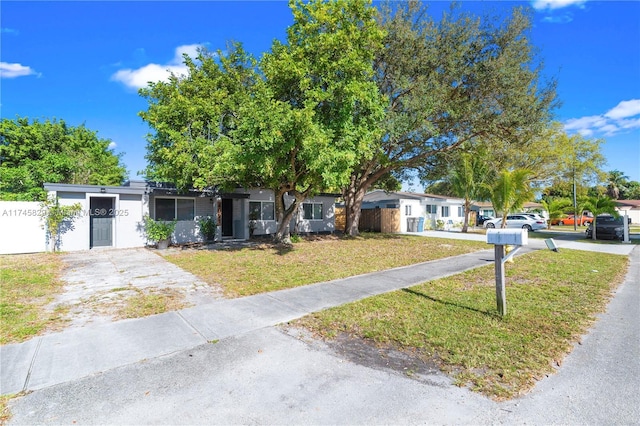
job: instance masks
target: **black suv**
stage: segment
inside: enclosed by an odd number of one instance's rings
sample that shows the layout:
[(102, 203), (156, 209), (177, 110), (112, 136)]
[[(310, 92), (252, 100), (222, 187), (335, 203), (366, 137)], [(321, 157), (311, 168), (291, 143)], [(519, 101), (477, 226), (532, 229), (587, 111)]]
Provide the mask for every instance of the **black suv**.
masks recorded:
[[(601, 239), (616, 239), (623, 240), (624, 236), (624, 216), (615, 217), (610, 215), (598, 215), (595, 220), (596, 226), (596, 238)], [(593, 224), (590, 224), (585, 232), (587, 238), (592, 238), (592, 231)]]
[(493, 219), (493, 217), (481, 215), (477, 215), (476, 218), (477, 225), (480, 226), (484, 224), (487, 220), (489, 220)]

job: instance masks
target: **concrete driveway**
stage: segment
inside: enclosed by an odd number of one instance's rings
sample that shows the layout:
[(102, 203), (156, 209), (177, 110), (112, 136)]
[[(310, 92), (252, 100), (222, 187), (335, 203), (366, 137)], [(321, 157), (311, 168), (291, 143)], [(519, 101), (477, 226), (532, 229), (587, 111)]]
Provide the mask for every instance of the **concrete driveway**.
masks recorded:
[(197, 277), (168, 262), (154, 251), (142, 248), (130, 249), (97, 249), (63, 254), (64, 269), (61, 278), (65, 282), (64, 291), (48, 306), (51, 310), (61, 305), (70, 308), (65, 315), (68, 328), (82, 327), (91, 324), (99, 324), (113, 321), (115, 312), (124, 302), (125, 298), (139, 294), (157, 294), (170, 292), (189, 306), (195, 306), (205, 303), (209, 303), (221, 297), (221, 291), (203, 282)]

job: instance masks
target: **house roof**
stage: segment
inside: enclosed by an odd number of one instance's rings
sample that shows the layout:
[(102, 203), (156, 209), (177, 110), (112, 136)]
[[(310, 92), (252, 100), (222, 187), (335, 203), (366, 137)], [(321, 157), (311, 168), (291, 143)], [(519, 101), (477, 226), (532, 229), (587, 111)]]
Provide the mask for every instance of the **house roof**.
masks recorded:
[(378, 189), (367, 193), (364, 197), (364, 201), (394, 201), (402, 199), (417, 200), (422, 200), (431, 199), (441, 201), (446, 201), (459, 202), (463, 199), (438, 195), (430, 194), (407, 192), (397, 191), (399, 192), (388, 192)]
[(615, 203), (618, 207), (629, 207), (632, 209), (640, 209), (640, 200), (616, 200)]
[(44, 183), (44, 189), (48, 191), (80, 193), (99, 193), (122, 194), (137, 194), (141, 195), (145, 193), (146, 188), (144, 187), (119, 186), (97, 185), (83, 185), (73, 184), (51, 183)]
[[(472, 206), (480, 208), (489, 208), (493, 209), (493, 206), (491, 202), (474, 202), (473, 201)], [(533, 202), (527, 202), (523, 204), (523, 208), (528, 209), (530, 209), (543, 208), (542, 204)]]
[(49, 191), (79, 193), (96, 193), (119, 194), (137, 194), (154, 193), (154, 195), (174, 195), (191, 196), (195, 197), (200, 196), (208, 196), (213, 195), (214, 191), (210, 190), (199, 191), (192, 189), (185, 193), (179, 192), (175, 185), (163, 182), (159, 182), (136, 180), (126, 181), (122, 186), (96, 185), (68, 184), (60, 183), (46, 183), (43, 185), (45, 190)]

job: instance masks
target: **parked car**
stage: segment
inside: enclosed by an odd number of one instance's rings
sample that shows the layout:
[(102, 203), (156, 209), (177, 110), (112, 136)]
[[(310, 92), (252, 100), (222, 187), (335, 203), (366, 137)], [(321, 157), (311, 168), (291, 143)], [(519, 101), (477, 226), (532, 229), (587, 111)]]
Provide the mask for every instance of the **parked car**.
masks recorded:
[(493, 217), (489, 216), (481, 215), (477, 215), (476, 218), (476, 222), (478, 226), (483, 226), (486, 221), (494, 219)]
[(536, 220), (541, 220), (546, 222), (546, 218), (537, 213), (531, 213), (528, 212), (524, 213), (514, 213), (518, 215), (523, 215), (531, 217), (535, 219)]
[[(615, 217), (610, 215), (598, 215), (596, 219), (596, 238), (601, 239), (616, 239), (623, 240), (624, 236), (624, 216)], [(585, 232), (586, 238), (592, 238), (593, 228), (591, 223)]]
[[(514, 215), (507, 215), (506, 226), (508, 228), (521, 228), (526, 229), (529, 231), (534, 231), (542, 229), (545, 229), (547, 225), (545, 220), (537, 220), (529, 216), (522, 214), (518, 214)], [(490, 220), (485, 223), (485, 228), (500, 228), (502, 224), (502, 218), (499, 218)]]
[(585, 213), (576, 220), (575, 215), (570, 214), (563, 218), (555, 219), (551, 221), (551, 225), (574, 225), (574, 223), (578, 223), (576, 225), (587, 226), (593, 222), (593, 217), (589, 214)]

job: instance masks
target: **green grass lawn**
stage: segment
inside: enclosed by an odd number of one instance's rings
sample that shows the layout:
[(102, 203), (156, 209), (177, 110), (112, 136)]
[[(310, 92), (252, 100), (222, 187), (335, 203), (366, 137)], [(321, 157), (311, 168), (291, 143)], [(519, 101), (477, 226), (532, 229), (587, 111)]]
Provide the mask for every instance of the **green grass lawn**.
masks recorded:
[(279, 247), (268, 244), (237, 250), (192, 250), (165, 256), (167, 260), (196, 275), (204, 281), (213, 285), (221, 285), (227, 297), (238, 297), (289, 288), (433, 260), (458, 255), (489, 248), (484, 242), (434, 239), (421, 237), (390, 234), (365, 234), (357, 238), (326, 237), (302, 241), (290, 247)]
[(493, 265), (484, 267), (454, 276), (327, 310), (307, 317), (295, 323), (310, 329), (318, 335), (331, 339), (342, 333), (369, 341), (373, 344), (402, 350), (439, 365), (442, 370), (451, 374), (459, 385), (466, 386), (497, 399), (511, 398), (527, 391), (540, 379), (553, 371), (593, 322), (596, 314), (604, 310), (614, 288), (623, 280), (629, 259), (622, 256), (566, 250), (557, 253), (545, 250), (522, 255), (506, 265), (507, 285), (507, 317), (497, 315)]
[(30, 255), (0, 256), (0, 344), (19, 342), (39, 333), (46, 328), (54, 326), (63, 322), (61, 318), (62, 310), (52, 311), (45, 310), (44, 306), (51, 302), (56, 294), (60, 292), (62, 285), (58, 278), (62, 267), (62, 263), (58, 254), (35, 254)]

